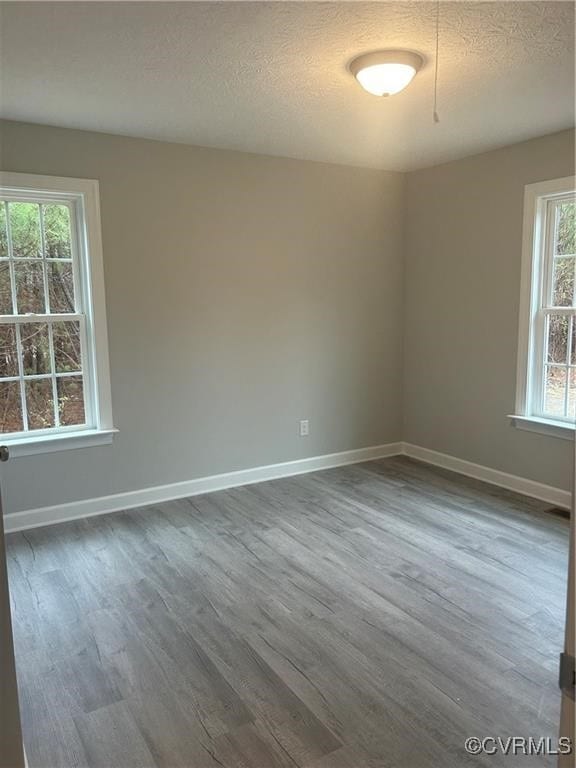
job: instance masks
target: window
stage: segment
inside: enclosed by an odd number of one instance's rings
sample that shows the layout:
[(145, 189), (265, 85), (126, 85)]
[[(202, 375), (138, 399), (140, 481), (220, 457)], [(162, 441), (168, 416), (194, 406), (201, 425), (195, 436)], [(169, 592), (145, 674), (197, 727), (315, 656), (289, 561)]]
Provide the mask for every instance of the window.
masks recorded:
[(8, 446), (15, 455), (55, 450), (111, 441), (112, 426), (97, 181), (0, 173), (0, 441)]
[(570, 436), (576, 417), (576, 211), (575, 178), (569, 178), (529, 185), (525, 188), (524, 228), (517, 400), (515, 418), (517, 425), (549, 433)]

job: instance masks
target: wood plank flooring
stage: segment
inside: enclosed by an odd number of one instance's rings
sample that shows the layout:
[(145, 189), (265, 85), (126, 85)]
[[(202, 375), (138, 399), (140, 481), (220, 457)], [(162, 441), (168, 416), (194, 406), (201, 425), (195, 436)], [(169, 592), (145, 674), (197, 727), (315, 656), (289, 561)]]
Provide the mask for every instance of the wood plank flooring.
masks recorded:
[(393, 458), (240, 488), (8, 536), (9, 571), (25, 743), (31, 768), (430, 768), (463, 768), (467, 766), (556, 765), (553, 757), (468, 756), (463, 748), (466, 736), (556, 736), (559, 717), (557, 658), (562, 646), (568, 535), (568, 521), (545, 512), (546, 505), (406, 459)]

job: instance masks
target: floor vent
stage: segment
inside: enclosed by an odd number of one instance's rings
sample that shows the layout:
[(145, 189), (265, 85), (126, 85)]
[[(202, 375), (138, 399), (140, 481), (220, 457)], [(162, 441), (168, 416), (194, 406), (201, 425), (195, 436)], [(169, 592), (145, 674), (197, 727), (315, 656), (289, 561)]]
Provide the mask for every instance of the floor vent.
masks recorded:
[(549, 509), (548, 508), (547, 513), (555, 515), (561, 517), (568, 520), (570, 519), (570, 510), (557, 507), (553, 507)]

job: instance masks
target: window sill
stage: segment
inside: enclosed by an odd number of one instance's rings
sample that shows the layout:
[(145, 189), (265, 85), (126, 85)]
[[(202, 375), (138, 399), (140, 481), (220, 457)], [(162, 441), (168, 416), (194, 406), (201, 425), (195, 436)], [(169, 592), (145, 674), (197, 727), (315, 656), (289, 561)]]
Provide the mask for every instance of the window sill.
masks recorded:
[(516, 428), (568, 440), (574, 440), (576, 428), (576, 424), (562, 421), (558, 421), (532, 416), (510, 415), (509, 417)]
[(112, 443), (114, 434), (118, 432), (116, 428), (97, 430), (87, 430), (55, 435), (42, 435), (30, 437), (2, 440), (0, 435), (0, 444), (7, 447), (11, 458), (82, 448)]

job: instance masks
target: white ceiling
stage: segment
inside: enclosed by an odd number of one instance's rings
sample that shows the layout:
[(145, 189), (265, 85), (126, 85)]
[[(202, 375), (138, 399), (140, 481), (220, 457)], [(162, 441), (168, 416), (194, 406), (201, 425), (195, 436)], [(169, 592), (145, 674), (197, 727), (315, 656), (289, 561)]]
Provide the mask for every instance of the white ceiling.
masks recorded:
[[(566, 128), (574, 124), (574, 6), (572, 2), (441, 2), (440, 14), (439, 101), (440, 124), (432, 122), (433, 58), (435, 43), (435, 2), (262, 2), (1, 3), (2, 32), (0, 114), (5, 118), (269, 154), (402, 170), (420, 167)], [(362, 91), (345, 67), (354, 55), (382, 47), (407, 47), (421, 52), (428, 61), (407, 90), (394, 97), (379, 99)]]

